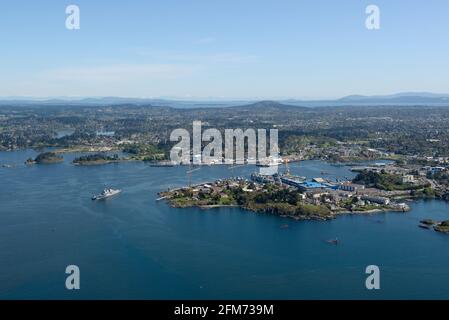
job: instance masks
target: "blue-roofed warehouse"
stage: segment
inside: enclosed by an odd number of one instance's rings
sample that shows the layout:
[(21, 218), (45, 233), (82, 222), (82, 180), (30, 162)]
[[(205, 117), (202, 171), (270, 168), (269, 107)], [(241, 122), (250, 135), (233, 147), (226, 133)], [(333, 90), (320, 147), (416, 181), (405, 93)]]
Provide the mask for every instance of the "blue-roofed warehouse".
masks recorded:
[(302, 192), (315, 190), (320, 189), (336, 189), (339, 187), (329, 184), (310, 181), (299, 181), (292, 179), (284, 177), (281, 178), (282, 183), (292, 186), (296, 187)]

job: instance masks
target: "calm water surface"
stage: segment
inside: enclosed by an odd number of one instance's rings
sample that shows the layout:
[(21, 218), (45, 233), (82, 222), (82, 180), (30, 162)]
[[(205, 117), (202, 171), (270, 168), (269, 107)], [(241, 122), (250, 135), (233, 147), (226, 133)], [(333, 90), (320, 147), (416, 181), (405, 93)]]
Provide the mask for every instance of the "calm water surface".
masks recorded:
[[(55, 298), (71, 299), (94, 298), (195, 299), (229, 298), (236, 299), (318, 299), (339, 298), (388, 299), (449, 298), (449, 236), (418, 228), (419, 219), (449, 220), (449, 205), (441, 201), (419, 201), (412, 204), (412, 211), (406, 214), (390, 213), (365, 216), (344, 216), (329, 222), (296, 221), (225, 208), (205, 211), (200, 209), (171, 209), (165, 203), (156, 201), (158, 191), (187, 184), (186, 167), (157, 168), (138, 162), (79, 168), (70, 164), (75, 154), (65, 155), (65, 163), (27, 167), (23, 163), (28, 157), (37, 155), (34, 151), (0, 152), (0, 164), (17, 164), (12, 168), (0, 168), (0, 299)], [(317, 161), (310, 161), (290, 165), (294, 174), (310, 177), (321, 176), (321, 171), (329, 178), (353, 177), (346, 167), (337, 167)], [(224, 166), (205, 167), (193, 173), (192, 181), (201, 182), (236, 175), (248, 177), (256, 167), (242, 167), (232, 170)], [(373, 292), (365, 289), (365, 267), (372, 263), (381, 267), (381, 290)], [(81, 268), (81, 291), (65, 290), (65, 267), (72, 263)], [(94, 202), (89, 199), (106, 186), (121, 188), (124, 192), (116, 198), (103, 202)], [(329, 245), (326, 240), (337, 237), (342, 243), (337, 246)], [(286, 222), (289, 228), (280, 228)]]

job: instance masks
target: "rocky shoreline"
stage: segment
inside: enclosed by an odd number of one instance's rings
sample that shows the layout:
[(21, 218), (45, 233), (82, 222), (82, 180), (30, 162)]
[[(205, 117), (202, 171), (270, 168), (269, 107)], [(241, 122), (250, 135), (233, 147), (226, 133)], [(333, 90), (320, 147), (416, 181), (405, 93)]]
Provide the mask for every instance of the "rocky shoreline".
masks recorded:
[(304, 200), (306, 196), (293, 188), (274, 184), (258, 185), (242, 178), (237, 179), (219, 180), (209, 183), (159, 192), (159, 200), (165, 200), (172, 208), (198, 208), (203, 209), (226, 208), (240, 208), (244, 210), (260, 214), (268, 214), (296, 220), (315, 220), (324, 221), (334, 219), (341, 215), (367, 215), (385, 212), (399, 212), (404, 213), (410, 210), (409, 206), (403, 203), (399, 205), (395, 202), (380, 204), (362, 202), (361, 206), (353, 203), (357, 202), (344, 200), (339, 206), (331, 205), (322, 200), (311, 203)]

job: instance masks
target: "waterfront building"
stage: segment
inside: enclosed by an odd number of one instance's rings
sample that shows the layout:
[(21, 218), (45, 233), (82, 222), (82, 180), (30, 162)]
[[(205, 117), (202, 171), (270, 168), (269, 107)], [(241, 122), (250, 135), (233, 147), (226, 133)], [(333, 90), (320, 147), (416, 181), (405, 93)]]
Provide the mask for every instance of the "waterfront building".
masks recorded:
[(357, 191), (365, 189), (365, 186), (358, 184), (348, 183), (344, 183), (339, 185), (338, 184), (338, 189), (344, 191), (353, 192), (357, 192)]
[(390, 203), (390, 199), (383, 197), (366, 196), (362, 196), (361, 199), (362, 200), (367, 201), (378, 204), (383, 205), (387, 205)]
[(311, 181), (302, 181), (285, 177), (281, 177), (281, 179), (282, 183), (298, 188), (301, 192), (305, 192), (324, 189), (337, 189), (337, 186), (335, 186), (329, 183), (322, 183)]
[(415, 179), (413, 175), (404, 175), (402, 178), (402, 183), (414, 183), (415, 181)]

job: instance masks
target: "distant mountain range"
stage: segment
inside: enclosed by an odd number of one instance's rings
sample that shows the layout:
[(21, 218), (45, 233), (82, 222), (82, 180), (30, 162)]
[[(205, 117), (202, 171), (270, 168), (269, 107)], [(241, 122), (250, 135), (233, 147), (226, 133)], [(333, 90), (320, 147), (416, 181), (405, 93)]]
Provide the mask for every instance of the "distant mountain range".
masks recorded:
[(308, 101), (304, 100), (290, 100), (284, 101), (284, 103), (293, 104), (298, 104), (308, 106), (328, 106), (355, 105), (353, 106), (362, 105), (445, 105), (449, 106), (449, 94), (438, 94), (423, 92), (408, 92), (404, 93), (401, 93), (389, 95), (377, 95), (371, 96), (357, 95), (353, 95), (334, 100), (323, 100), (319, 101), (311, 100)]
[[(46, 99), (24, 98), (11, 97), (7, 98), (0, 98), (0, 105), (21, 106), (43, 105), (50, 106), (64, 105), (95, 106), (122, 105), (130, 104), (135, 105), (142, 105), (165, 106), (179, 108), (223, 107), (239, 106), (251, 104), (264, 103), (275, 103), (271, 101), (241, 100), (184, 100), (133, 98), (111, 97), (89, 98), (52, 98)], [(300, 100), (296, 99), (278, 100), (280, 104), (292, 106), (316, 107), (325, 106), (342, 106), (349, 105), (353, 106), (374, 105), (445, 105), (449, 106), (449, 94), (439, 94), (424, 92), (407, 92), (395, 94), (371, 96), (353, 95), (333, 100)]]
[(367, 96), (355, 95), (345, 97), (339, 100), (343, 102), (359, 102), (380, 103), (384, 102), (393, 103), (397, 102), (400, 103), (445, 103), (449, 102), (449, 94), (438, 94), (422, 92), (412, 92), (408, 93), (402, 93), (390, 95), (371, 96)]

